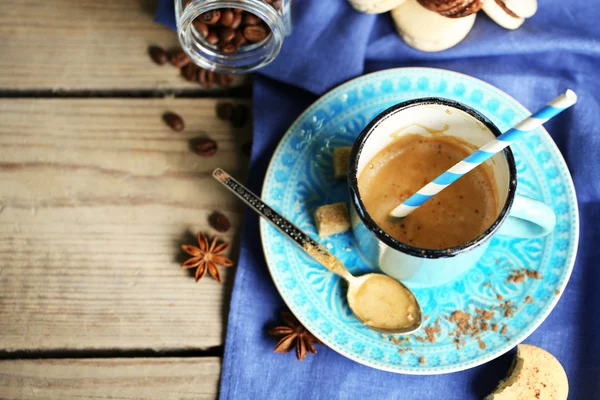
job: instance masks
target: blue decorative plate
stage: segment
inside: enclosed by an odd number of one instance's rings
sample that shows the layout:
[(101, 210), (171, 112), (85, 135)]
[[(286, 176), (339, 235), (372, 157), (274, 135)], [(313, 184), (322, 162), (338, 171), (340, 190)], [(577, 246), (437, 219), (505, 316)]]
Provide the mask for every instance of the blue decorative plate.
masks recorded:
[[(362, 364), (392, 372), (414, 374), (436, 374), (468, 369), (498, 357), (522, 341), (540, 325), (556, 304), (568, 281), (574, 262), (578, 240), (578, 212), (573, 184), (564, 160), (552, 139), (544, 129), (538, 129), (513, 146), (518, 172), (518, 193), (544, 201), (554, 209), (558, 220), (555, 231), (545, 238), (525, 240), (496, 236), (480, 262), (461, 279), (443, 286), (414, 290), (431, 325), (439, 318), (439, 332), (434, 343), (409, 335), (400, 345), (397, 339), (373, 331), (361, 325), (349, 310), (339, 278), (312, 260), (265, 221), (261, 221), (261, 231), (266, 258), (273, 280), (289, 308), (306, 327), (330, 348)], [(468, 76), (444, 70), (419, 68), (404, 68), (384, 71), (357, 78), (329, 92), (304, 112), (286, 133), (272, 159), (265, 180), (262, 198), (314, 238), (318, 238), (312, 215), (315, 208), (324, 204), (348, 200), (347, 184), (334, 180), (332, 172), (332, 155), (334, 147), (351, 145), (366, 124), (383, 110), (396, 103), (420, 97), (439, 96), (463, 102), (485, 114), (503, 131), (530, 114), (522, 105), (502, 91), (486, 83)], [(456, 324), (447, 318), (456, 310), (472, 312), (477, 308), (497, 307), (508, 300), (518, 306), (511, 318), (498, 311), (489, 322), (489, 329), (479, 334), (481, 342), (470, 336), (460, 338), (465, 342), (458, 348), (451, 333), (456, 330)], [(321, 241), (355, 273), (367, 272), (371, 269), (357, 252), (351, 233), (334, 236)], [(517, 282), (507, 280), (518, 268), (525, 268), (540, 273), (541, 279), (527, 277)]]

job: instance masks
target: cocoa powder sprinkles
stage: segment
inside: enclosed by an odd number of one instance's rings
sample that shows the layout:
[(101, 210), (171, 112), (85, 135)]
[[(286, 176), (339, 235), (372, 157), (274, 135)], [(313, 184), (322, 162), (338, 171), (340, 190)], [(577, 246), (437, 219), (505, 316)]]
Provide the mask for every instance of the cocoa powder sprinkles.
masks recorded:
[[(511, 285), (505, 288), (499, 287), (488, 281), (480, 283), (483, 288), (487, 288), (488, 298), (480, 302), (471, 301), (465, 308), (451, 311), (444, 317), (435, 319), (422, 327), (421, 334), (414, 334), (400, 339), (389, 336), (388, 339), (399, 347), (398, 353), (403, 354), (410, 351), (414, 348), (418, 351), (417, 347), (427, 347), (426, 343), (432, 344), (449, 339), (459, 351), (465, 346), (475, 346), (481, 351), (487, 349), (486, 339), (491, 335), (504, 337), (509, 343), (511, 339), (508, 335), (508, 320), (514, 317), (519, 309), (535, 303), (535, 299), (530, 295), (522, 297), (515, 297), (511, 292)], [(532, 270), (525, 268), (510, 268), (505, 282), (513, 284), (525, 283), (529, 280), (539, 280), (544, 278), (539, 271)], [(425, 357), (417, 355), (411, 352), (411, 356), (416, 357), (419, 363), (425, 363)], [(425, 316), (423, 321), (430, 321), (429, 317)], [(561, 294), (557, 289), (555, 295)]]
[(525, 274), (524, 274), (520, 271), (518, 271), (508, 276), (507, 282), (519, 283), (523, 281), (525, 278)]
[(539, 271), (529, 270), (530, 269), (521, 268), (523, 269), (513, 271), (507, 278), (507, 282), (519, 283), (524, 281), (526, 277), (537, 280), (542, 279), (541, 275), (540, 275)]

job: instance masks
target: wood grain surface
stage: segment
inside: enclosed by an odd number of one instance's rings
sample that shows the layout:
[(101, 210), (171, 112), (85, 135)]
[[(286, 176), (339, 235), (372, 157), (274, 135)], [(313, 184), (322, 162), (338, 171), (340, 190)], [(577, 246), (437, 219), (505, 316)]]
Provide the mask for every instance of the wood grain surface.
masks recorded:
[[(169, 65), (157, 66), (150, 59), (147, 53), (149, 45), (158, 45), (167, 49), (180, 48), (176, 34), (167, 28), (152, 22), (157, 0), (1, 0), (0, 8), (0, 90), (106, 90), (124, 92), (133, 90), (164, 91), (198, 90), (200, 85), (184, 81), (178, 69)], [(247, 78), (237, 77), (233, 86), (247, 82)]]
[(5, 399), (157, 399), (163, 400), (172, 399), (213, 399), (217, 397), (220, 368), (220, 358), (173, 358), (61, 359), (0, 361), (0, 398)]
[[(2, 99), (0, 103), (0, 293), (0, 347), (3, 351), (74, 350), (169, 350), (202, 349), (222, 344), (231, 273), (226, 275), (226, 282), (221, 286), (208, 277), (197, 284), (189, 273), (178, 266), (186, 257), (179, 249), (182, 243), (195, 243), (194, 234), (200, 230), (215, 234), (208, 224), (209, 213), (220, 209), (231, 219), (233, 228), (223, 237), (230, 241), (237, 234), (243, 205), (211, 178), (211, 171), (218, 166), (243, 179), (248, 158), (240, 153), (240, 146), (250, 137), (250, 125), (237, 129), (215, 117), (216, 99)], [(196, 137), (210, 137), (218, 141), (219, 151), (214, 157), (200, 157), (189, 149), (189, 140)], [(179, 113), (187, 123), (184, 132), (172, 132), (160, 119), (167, 109)]]

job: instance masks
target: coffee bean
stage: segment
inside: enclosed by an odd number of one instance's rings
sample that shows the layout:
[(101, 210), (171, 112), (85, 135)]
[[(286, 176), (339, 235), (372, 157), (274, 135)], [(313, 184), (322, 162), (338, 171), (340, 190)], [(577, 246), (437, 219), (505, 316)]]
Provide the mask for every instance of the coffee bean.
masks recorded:
[(248, 109), (245, 105), (239, 104), (234, 107), (233, 110), (232, 114), (231, 119), (230, 119), (234, 127), (242, 127), (245, 123), (247, 119), (248, 115)]
[(223, 77), (223, 74), (217, 73), (215, 75), (215, 82), (219, 85), (223, 87), (227, 86), (226, 85), (226, 78)]
[(207, 70), (206, 75), (206, 86), (207, 88), (211, 88), (214, 84), (215, 80), (215, 74), (213, 71)]
[(173, 130), (179, 132), (183, 131), (185, 126), (184, 122), (181, 116), (172, 112), (168, 112), (163, 115), (163, 119), (168, 126)]
[(238, 48), (232, 43), (228, 43), (221, 47), (221, 52), (224, 54), (231, 54), (235, 52)]
[(243, 33), (238, 30), (235, 32), (235, 36), (233, 40), (233, 46), (234, 44), (236, 50), (239, 50), (242, 45), (246, 43), (246, 39), (243, 34)]
[(230, 26), (233, 29), (238, 29), (242, 22), (243, 18), (243, 14), (241, 13), (234, 13), (234, 18)]
[(197, 79), (201, 86), (205, 87), (206, 86), (207, 78), (207, 70), (202, 68), (200, 68), (198, 72)]
[(225, 27), (227, 27), (231, 26), (233, 22), (235, 17), (234, 13), (231, 9), (227, 9), (221, 13), (220, 24)]
[(171, 54), (169, 60), (171, 64), (178, 68), (184, 67), (185, 66), (191, 62), (191, 60), (187, 54), (182, 50), (176, 52)]
[(218, 148), (217, 144), (214, 140), (207, 138), (199, 138), (192, 140), (191, 144), (193, 149), (198, 155), (208, 157), (212, 156), (216, 153)]
[(271, 5), (273, 5), (271, 6), (277, 10), (279, 10), (281, 8), (282, 2), (281, 0), (274, 0)]
[(230, 85), (233, 80), (233, 79), (232, 75), (228, 74), (215, 74), (215, 79), (216, 83), (223, 87), (227, 87), (230, 86)]
[(209, 30), (208, 26), (197, 18), (192, 23), (196, 30), (200, 35), (202, 38), (206, 38), (209, 34)]
[(168, 57), (167, 53), (163, 48), (156, 46), (151, 46), (148, 51), (151, 58), (157, 65), (164, 65), (167, 61), (168, 63)]
[(253, 14), (249, 13), (244, 13), (243, 18), (242, 24), (245, 26), (258, 25), (261, 21), (261, 19)]
[(222, 28), (220, 32), (220, 42), (221, 44), (225, 44), (229, 43), (233, 40), (235, 36), (235, 32), (233, 29), (229, 28)]
[(191, 63), (189, 63), (181, 69), (182, 76), (187, 80), (190, 81), (196, 81), (197, 79), (197, 74), (198, 68), (195, 64)]
[(211, 10), (200, 15), (199, 17), (201, 22), (205, 23), (208, 25), (214, 25), (218, 23), (221, 17), (221, 11), (217, 10)]
[[(209, 45), (216, 46), (224, 54), (231, 54), (238, 50), (249, 42), (254, 43), (262, 41), (271, 34), (270, 28), (266, 25), (262, 19), (255, 15), (238, 8), (222, 8), (209, 11), (202, 14), (193, 21), (194, 26), (199, 35), (203, 37)], [(281, 0), (263, 0), (274, 7), (281, 7)], [(228, 45), (233, 42), (233, 46)]]
[(209, 44), (214, 45), (218, 44), (219, 42), (219, 37), (216, 32), (212, 31), (210, 31), (210, 32), (206, 38), (206, 40)]
[(217, 104), (216, 111), (218, 118), (225, 121), (230, 121), (232, 117), (234, 107), (232, 103), (228, 102), (226, 103), (221, 103)]
[(227, 232), (230, 228), (231, 225), (229, 219), (223, 214), (217, 211), (216, 211), (209, 216), (209, 222), (212, 227), (219, 232)]
[(245, 27), (243, 33), (246, 39), (251, 42), (259, 42), (263, 40), (268, 36), (268, 32), (266, 28), (260, 24), (255, 26), (249, 26)]

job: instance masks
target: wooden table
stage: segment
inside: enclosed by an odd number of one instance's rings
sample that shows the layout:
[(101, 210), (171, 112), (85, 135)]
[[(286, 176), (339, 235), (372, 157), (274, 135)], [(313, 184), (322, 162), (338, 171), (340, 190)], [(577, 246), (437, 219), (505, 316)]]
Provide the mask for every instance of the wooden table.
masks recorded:
[[(208, 215), (218, 209), (231, 219), (233, 227), (223, 238), (235, 243), (243, 205), (211, 179), (210, 172), (218, 166), (244, 178), (248, 159), (239, 149), (250, 138), (250, 125), (237, 129), (215, 117), (215, 105), (229, 95), (247, 94), (249, 90), (205, 91), (181, 78), (176, 67), (153, 65), (146, 52), (149, 45), (177, 47), (176, 34), (151, 22), (155, 2), (147, 0), (2, 0), (0, 8), (0, 398), (20, 399), (113, 398), (216, 398), (233, 269), (226, 271), (222, 286), (208, 278), (198, 283), (179, 265), (184, 258), (179, 245), (193, 242), (196, 231), (214, 234), (208, 223)], [(218, 157), (202, 158), (189, 150), (190, 138), (209, 136), (219, 143)], [(164, 111), (174, 111), (184, 117), (187, 129), (180, 133), (171, 131), (160, 119)], [(249, 103), (247, 98), (237, 98), (232, 101)]]

